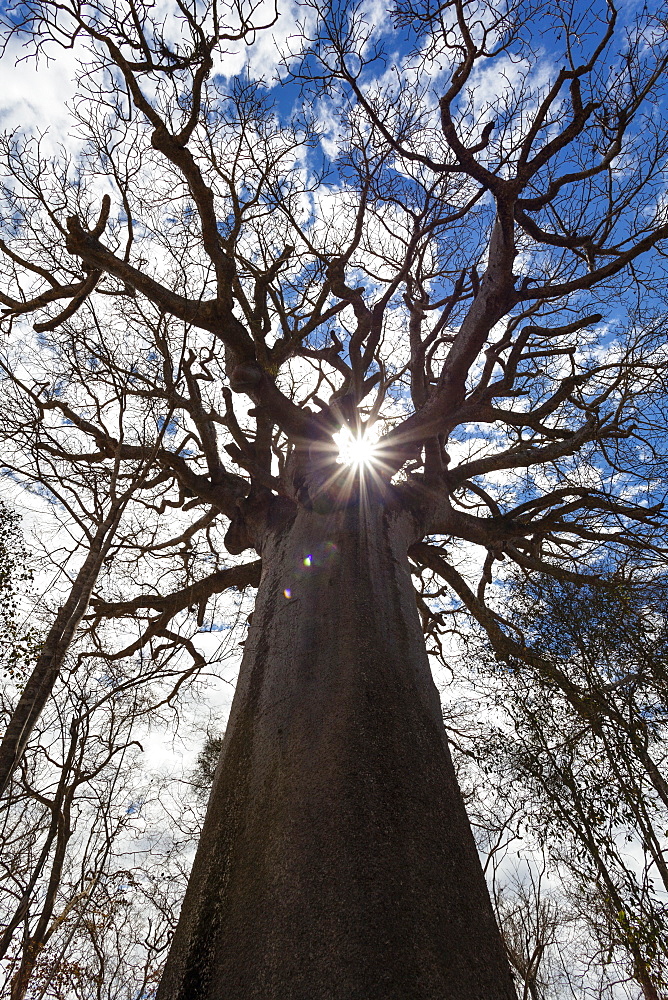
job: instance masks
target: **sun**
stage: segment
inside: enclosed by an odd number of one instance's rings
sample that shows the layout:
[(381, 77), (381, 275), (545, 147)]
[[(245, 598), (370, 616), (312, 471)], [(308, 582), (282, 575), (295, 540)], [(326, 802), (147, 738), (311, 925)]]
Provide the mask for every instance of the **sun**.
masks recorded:
[(340, 451), (336, 461), (340, 464), (355, 467), (361, 471), (372, 466), (376, 457), (377, 446), (375, 441), (367, 434), (354, 435), (348, 427), (344, 427), (333, 438)]

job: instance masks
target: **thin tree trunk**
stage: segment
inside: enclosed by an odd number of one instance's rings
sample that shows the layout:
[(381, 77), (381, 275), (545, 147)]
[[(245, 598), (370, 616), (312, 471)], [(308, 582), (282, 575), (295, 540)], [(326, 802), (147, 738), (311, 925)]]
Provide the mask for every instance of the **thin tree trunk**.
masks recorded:
[(126, 502), (125, 498), (114, 506), (94, 536), (88, 553), (73, 583), (67, 600), (59, 610), (42, 647), (34, 668), (14, 710), (0, 746), (0, 794), (4, 793), (9, 784), (14, 770), (22, 757), (33, 730), (50, 696), (59, 675), (65, 657), (83, 616), (87, 610), (92, 592), (115, 533)]
[(406, 553), (414, 538), (411, 517), (377, 504), (326, 516), (301, 510), (290, 525), (269, 535), (262, 548), (263, 574), (211, 800), (182, 913), (157, 997), (163, 1000), (515, 1000), (515, 991), (447, 746), (438, 695), (430, 674)]
[(635, 977), (642, 990), (644, 1000), (666, 1000), (660, 996), (648, 971), (647, 966), (642, 958), (638, 957), (636, 962), (635, 973)]

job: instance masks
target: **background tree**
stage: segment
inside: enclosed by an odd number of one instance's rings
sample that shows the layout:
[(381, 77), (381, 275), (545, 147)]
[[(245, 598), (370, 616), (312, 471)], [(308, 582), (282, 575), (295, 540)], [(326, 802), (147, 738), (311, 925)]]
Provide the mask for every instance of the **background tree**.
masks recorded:
[[(448, 752), (411, 581), (412, 570), (426, 575), (418, 603), (429, 635), (442, 626), (432, 598), (449, 587), (507, 655), (526, 648), (484, 597), (498, 560), (580, 583), (595, 575), (601, 558), (624, 561), (626, 549), (658, 554), (664, 507), (655, 485), (662, 442), (655, 426), (664, 392), (666, 364), (660, 286), (668, 224), (664, 197), (666, 26), (658, 12), (645, 9), (628, 25), (609, 1), (580, 8), (542, 3), (395, 4), (390, 15), (403, 41), (356, 5), (304, 6), (301, 31), (283, 51), (285, 107), (247, 72), (232, 77), (230, 47), (252, 40), (277, 15), (252, 6), (178, 3), (165, 17), (133, 0), (111, 8), (28, 1), (5, 13), (7, 45), (38, 59), (73, 46), (81, 61), (72, 117), (77, 139), (60, 153), (23, 129), (4, 138), (3, 297), (11, 358), (4, 370), (35, 409), (34, 454), (53, 456), (73, 469), (150, 466), (120, 558), (130, 569), (121, 594), (99, 593), (95, 614), (141, 623), (141, 636), (108, 654), (119, 660), (154, 642), (203, 656), (171, 620), (196, 603), (202, 622), (213, 594), (258, 581), (259, 561), (236, 561), (249, 548), (261, 555), (261, 579), (236, 694), (199, 849), (159, 996), (317, 996), (510, 998), (514, 992)], [(482, 556), (477, 590), (461, 563), (462, 542)], [(338, 463), (340, 432), (363, 461)], [(18, 343), (29, 315), (36, 335)], [(29, 354), (41, 370), (22, 375)]]
[[(2, 847), (3, 891), (1, 898), (0, 972), (3, 995), (16, 1000), (129, 997), (154, 991), (174, 922), (174, 914), (185, 887), (188, 857), (199, 819), (188, 807), (182, 789), (156, 774), (148, 788), (146, 773), (136, 766), (142, 748), (132, 736), (150, 705), (147, 693), (110, 681), (103, 661), (88, 673), (65, 671), (68, 683), (56, 692), (59, 701), (47, 707), (33, 735), (32, 744), (14, 778), (1, 815), (0, 840)], [(160, 838), (153, 828), (164, 829), (174, 812), (180, 819)], [(152, 710), (154, 726), (159, 724), (160, 710)]]
[[(524, 662), (479, 651), (471, 670), (478, 697), (495, 704), (493, 725), (473, 721), (466, 737), (461, 726), (456, 740), (468, 759), (483, 769), (487, 782), (492, 775), (502, 813), (512, 815), (515, 829), (523, 825), (528, 835), (527, 851), (536, 842), (562, 885), (572, 917), (587, 924), (604, 966), (617, 954), (648, 1000), (665, 995), (667, 960), (667, 807), (665, 779), (666, 663), (665, 577), (585, 587), (545, 577), (509, 580), (503, 587), (503, 608), (523, 635), (528, 656)], [(510, 894), (511, 952), (520, 952), (513, 900), (523, 896), (523, 891)], [(519, 935), (530, 958), (541, 942), (537, 920), (533, 933)], [(538, 893), (533, 893), (534, 904), (522, 914), (542, 913)], [(478, 806), (479, 822), (486, 827), (485, 806)], [(526, 981), (531, 985), (530, 961), (525, 961)], [(491, 717), (489, 712), (478, 712), (478, 720)], [(546, 667), (536, 666), (536, 653)], [(487, 815), (500, 809), (497, 801)]]
[(20, 600), (22, 593), (29, 588), (32, 578), (32, 571), (27, 559), (27, 550), (21, 533), (20, 516), (2, 501), (0, 505), (0, 669), (10, 682), (21, 683), (30, 667), (38, 642), (36, 631), (26, 622)]

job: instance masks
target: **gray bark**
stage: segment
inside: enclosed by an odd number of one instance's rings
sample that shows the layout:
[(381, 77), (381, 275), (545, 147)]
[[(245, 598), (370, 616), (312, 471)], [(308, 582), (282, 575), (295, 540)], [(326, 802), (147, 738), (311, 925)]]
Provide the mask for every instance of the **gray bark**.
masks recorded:
[(262, 547), (263, 573), (231, 714), (196, 860), (166, 969), (157, 996), (161, 1000), (515, 1000), (515, 992), (447, 746), (438, 695), (431, 678), (406, 553), (417, 536), (409, 514), (371, 503), (326, 516), (300, 509), (291, 523), (268, 533)]

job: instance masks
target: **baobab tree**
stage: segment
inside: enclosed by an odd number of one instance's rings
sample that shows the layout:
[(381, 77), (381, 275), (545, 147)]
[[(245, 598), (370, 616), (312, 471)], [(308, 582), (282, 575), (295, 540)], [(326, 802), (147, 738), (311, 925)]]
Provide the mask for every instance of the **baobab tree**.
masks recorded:
[[(264, 53), (280, 13), (252, 3), (175, 2), (169, 9), (127, 0), (112, 5), (30, 0), (6, 12), (7, 57), (58, 58), (58, 46), (81, 59), (71, 141), (59, 152), (22, 128), (4, 139), (3, 315), (15, 338), (30, 316), (46, 371), (27, 386), (51, 456), (92, 469), (116, 461), (153, 463), (144, 487), (147, 533), (137, 518), (130, 542), (138, 568), (119, 601), (100, 593), (93, 604), (98, 616), (143, 621), (149, 636), (195, 605), (203, 620), (209, 598), (224, 588), (259, 583), (238, 683), (197, 855), (158, 998), (317, 998), (511, 1000), (514, 990), (451, 762), (423, 638), (443, 625), (411, 576), (437, 578), (488, 631), (501, 655), (517, 653), (522, 640), (485, 599), (501, 561), (576, 582), (592, 580), (602, 555), (623, 567), (625, 550), (658, 554), (663, 502), (656, 485), (661, 441), (654, 431), (666, 374), (661, 288), (668, 223), (664, 189), (667, 28), (658, 11), (643, 9), (629, 26), (610, 0), (587, 5), (449, 0), (437, 5), (398, 1), (384, 18), (362, 4), (307, 2), (274, 49), (281, 89), (259, 78), (254, 51)], [(192, 559), (165, 574), (157, 521), (205, 507), (182, 531), (186, 552), (203, 536), (216, 569)], [(113, 435), (120, 384), (128, 437)], [(258, 39), (247, 69), (238, 52)], [(481, 552), (478, 589), (470, 580)]]

